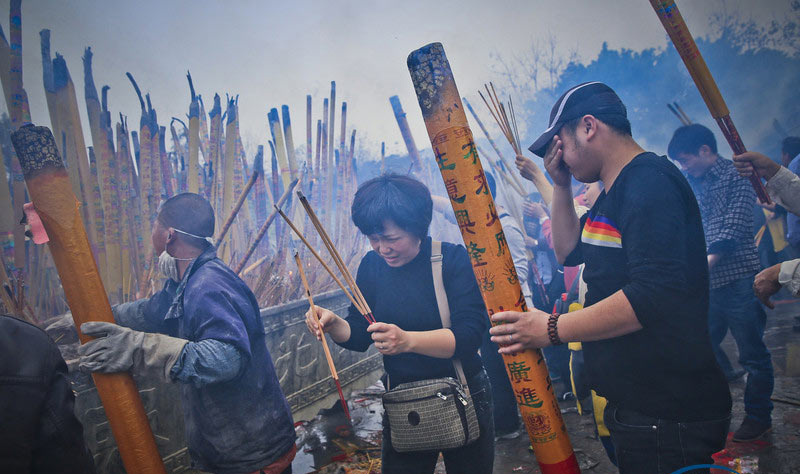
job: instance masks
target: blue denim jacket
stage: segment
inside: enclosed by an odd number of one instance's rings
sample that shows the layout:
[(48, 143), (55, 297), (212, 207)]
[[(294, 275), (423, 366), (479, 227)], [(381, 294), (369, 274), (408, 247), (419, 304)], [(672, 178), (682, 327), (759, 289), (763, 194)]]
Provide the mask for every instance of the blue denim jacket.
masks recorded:
[(291, 412), (280, 387), (268, 349), (256, 299), (244, 282), (216, 256), (215, 248), (211, 247), (193, 261), (179, 284), (169, 280), (162, 290), (149, 299), (142, 312), (149, 327), (172, 336), (194, 341), (213, 339), (235, 347), (241, 355), (240, 374), (232, 380), (201, 385), (183, 383), (181, 387), (186, 433), (189, 451), (197, 469), (221, 474), (251, 472), (272, 463), (291, 448), (296, 439)]

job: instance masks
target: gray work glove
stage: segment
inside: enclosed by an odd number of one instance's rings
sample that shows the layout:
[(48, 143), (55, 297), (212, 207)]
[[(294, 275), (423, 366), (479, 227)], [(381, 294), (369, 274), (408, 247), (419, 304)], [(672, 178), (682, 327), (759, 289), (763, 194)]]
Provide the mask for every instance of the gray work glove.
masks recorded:
[(80, 328), (82, 333), (97, 338), (80, 346), (78, 350), (80, 356), (79, 368), (85, 371), (105, 373), (125, 372), (131, 370), (138, 375), (153, 375), (165, 381), (171, 382), (170, 372), (185, 346), (189, 341), (160, 334), (141, 332), (111, 323), (103, 322), (86, 322)]

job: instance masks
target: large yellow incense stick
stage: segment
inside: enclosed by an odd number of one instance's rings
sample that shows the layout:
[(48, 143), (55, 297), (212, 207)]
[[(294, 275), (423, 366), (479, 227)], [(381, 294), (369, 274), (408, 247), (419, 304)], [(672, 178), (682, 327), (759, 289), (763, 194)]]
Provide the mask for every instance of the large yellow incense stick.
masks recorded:
[[(48, 245), (61, 279), (65, 295), (77, 327), (88, 321), (114, 322), (110, 306), (93, 257), (79, 211), (79, 205), (49, 129), (27, 125), (12, 134), (12, 141), (22, 167), (27, 187), (36, 210), (50, 239)], [(135, 384), (129, 373), (92, 374), (127, 472), (134, 473), (166, 473)], [(83, 344), (91, 338), (79, 334)]]
[[(674, 0), (649, 0), (685, 65), (708, 108), (727, 140), (734, 154), (744, 153), (746, 149), (731, 118), (726, 104), (695, 42), (676, 5)], [(759, 176), (755, 173), (750, 176), (750, 181), (759, 199), (767, 205), (771, 202)]]
[[(432, 43), (411, 53), (408, 58), (408, 65), (438, 166), (443, 179), (463, 237), (484, 302), (490, 314), (506, 310), (527, 311), (526, 305), (511, 255), (477, 152), (453, 75), (441, 44)], [(502, 356), (537, 460), (543, 473), (578, 473), (579, 469), (554, 392), (541, 350), (529, 350), (519, 354)]]
[[(199, 189), (198, 173), (200, 135), (200, 104), (195, 93), (190, 73), (187, 70), (187, 78), (189, 82), (191, 97), (191, 101), (189, 111), (189, 135), (188, 148), (189, 154), (187, 166), (187, 188), (189, 193), (198, 193)], [(204, 156), (205, 161), (209, 161), (209, 156)]]

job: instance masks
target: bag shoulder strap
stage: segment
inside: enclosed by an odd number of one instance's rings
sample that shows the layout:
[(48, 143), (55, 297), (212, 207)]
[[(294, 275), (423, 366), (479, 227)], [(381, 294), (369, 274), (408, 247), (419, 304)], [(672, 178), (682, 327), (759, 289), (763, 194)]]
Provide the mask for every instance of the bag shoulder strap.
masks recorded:
[[(441, 241), (432, 240), (431, 261), (435, 293), (443, 328), (449, 328), (451, 325), (449, 305), (443, 279), (443, 266), (442, 243)], [(457, 375), (465, 390), (469, 393), (469, 389), (460, 359), (453, 359), (452, 361)]]

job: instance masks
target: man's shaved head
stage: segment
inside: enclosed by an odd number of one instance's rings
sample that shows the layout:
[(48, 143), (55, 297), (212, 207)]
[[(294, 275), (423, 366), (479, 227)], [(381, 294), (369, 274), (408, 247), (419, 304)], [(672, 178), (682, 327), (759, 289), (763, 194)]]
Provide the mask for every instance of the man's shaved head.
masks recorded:
[[(160, 208), (157, 219), (164, 228), (172, 228), (202, 237), (213, 237), (215, 225), (214, 211), (209, 202), (202, 196), (192, 193), (183, 193), (172, 197), (165, 201)], [(181, 239), (199, 248), (204, 248), (206, 244), (205, 240), (193, 238), (184, 234), (178, 233)]]

